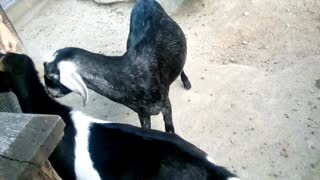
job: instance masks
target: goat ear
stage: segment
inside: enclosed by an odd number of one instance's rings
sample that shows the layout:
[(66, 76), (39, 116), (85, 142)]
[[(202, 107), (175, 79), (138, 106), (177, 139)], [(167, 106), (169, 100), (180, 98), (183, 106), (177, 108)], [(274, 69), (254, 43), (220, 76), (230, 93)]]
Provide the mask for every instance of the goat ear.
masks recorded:
[(4, 56), (0, 58), (0, 70), (1, 72), (5, 72), (5, 68), (3, 62)]
[(64, 86), (68, 88), (72, 91), (78, 94), (82, 97), (83, 102), (83, 106), (87, 106), (86, 105), (88, 102), (88, 91), (87, 87), (84, 82), (80, 75), (79, 74), (75, 72), (69, 73), (61, 73), (60, 71), (60, 81)]

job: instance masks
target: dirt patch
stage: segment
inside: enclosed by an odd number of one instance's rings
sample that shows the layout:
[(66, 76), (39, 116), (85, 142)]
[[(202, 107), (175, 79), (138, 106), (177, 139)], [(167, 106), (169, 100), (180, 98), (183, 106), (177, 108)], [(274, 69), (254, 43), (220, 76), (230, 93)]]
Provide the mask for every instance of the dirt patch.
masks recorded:
[(319, 90), (320, 88), (320, 79), (318, 80), (316, 80), (315, 85)]
[[(320, 0), (293, 1), (211, 0), (188, 0), (172, 16), (183, 29), (188, 41), (188, 55), (185, 70), (193, 86), (190, 91), (183, 90), (181, 81), (177, 80), (171, 87), (170, 94), (173, 111), (173, 120), (178, 134), (207, 152), (220, 165), (224, 165), (238, 174), (242, 179), (253, 180), (280, 180), (320, 179), (319, 169), (320, 155), (320, 97), (319, 93), (320, 59)], [(24, 25), (17, 24), (17, 29), (32, 56), (42, 64), (41, 59), (47, 51), (69, 46), (74, 46), (109, 55), (120, 55), (125, 53), (130, 14), (133, 3), (126, 3), (98, 6), (94, 2), (71, 0), (50, 1), (42, 12)], [(90, 91), (91, 100), (86, 108), (81, 108), (81, 99), (75, 95), (70, 95), (60, 101), (83, 110), (92, 116), (116, 122), (133, 124), (139, 126), (138, 116), (123, 106), (112, 102)], [(152, 121), (152, 128), (164, 130), (162, 116), (153, 116)]]

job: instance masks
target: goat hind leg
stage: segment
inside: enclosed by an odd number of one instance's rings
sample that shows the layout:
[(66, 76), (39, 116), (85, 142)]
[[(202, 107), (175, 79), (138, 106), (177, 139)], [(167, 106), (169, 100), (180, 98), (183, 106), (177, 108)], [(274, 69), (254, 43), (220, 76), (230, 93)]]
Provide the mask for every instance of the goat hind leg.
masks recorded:
[(139, 115), (139, 119), (141, 124), (141, 127), (144, 129), (151, 129), (151, 119), (150, 115), (142, 114), (137, 114)]
[(169, 99), (170, 98), (168, 98), (165, 103), (163, 108), (162, 109), (163, 118), (165, 123), (165, 128), (166, 132), (172, 133), (176, 133), (175, 132), (172, 119), (172, 110), (171, 103)]

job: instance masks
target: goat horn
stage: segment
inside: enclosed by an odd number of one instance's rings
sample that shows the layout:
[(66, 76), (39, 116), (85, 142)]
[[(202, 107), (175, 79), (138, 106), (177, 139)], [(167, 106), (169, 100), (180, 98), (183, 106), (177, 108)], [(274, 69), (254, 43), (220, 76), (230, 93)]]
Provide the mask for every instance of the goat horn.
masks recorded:
[(88, 90), (86, 85), (83, 80), (79, 74), (75, 72), (69, 73), (61, 73), (60, 71), (60, 80), (61, 84), (62, 84), (68, 88), (72, 91), (78, 94), (82, 97), (83, 105), (85, 107), (88, 102)]

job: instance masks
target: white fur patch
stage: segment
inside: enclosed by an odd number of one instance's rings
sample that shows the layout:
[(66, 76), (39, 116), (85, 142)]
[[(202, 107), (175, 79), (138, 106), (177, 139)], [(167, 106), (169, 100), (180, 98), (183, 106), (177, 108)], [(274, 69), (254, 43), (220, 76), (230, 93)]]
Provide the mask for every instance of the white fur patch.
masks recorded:
[(60, 72), (62, 71), (66, 73), (71, 73), (69, 74), (76, 72), (77, 69), (75, 64), (73, 62), (67, 61), (62, 61), (58, 63), (58, 68), (60, 71)]
[(88, 103), (89, 95), (87, 87), (85, 83), (81, 77), (76, 71), (77, 71), (77, 67), (76, 66), (73, 62), (67, 61), (66, 61), (59, 62), (58, 67), (58, 68), (60, 71), (60, 81), (64, 86), (68, 88), (72, 91), (82, 96), (84, 106)]
[(54, 61), (56, 57), (57, 54), (56, 51), (50, 51), (43, 57), (44, 59), (43, 58), (44, 62), (48, 62), (49, 63)]
[(214, 164), (216, 164), (216, 162), (210, 157), (208, 156), (206, 157), (208, 161)]
[(240, 180), (240, 178), (234, 177), (230, 178), (226, 179), (228, 180)]
[(76, 176), (78, 180), (88, 180), (86, 179), (95, 180), (99, 180), (101, 179), (97, 171), (93, 166), (93, 163), (89, 153), (89, 142), (90, 133), (89, 129), (91, 124), (94, 123), (108, 123), (108, 122), (96, 119), (83, 114), (82, 112), (76, 111), (72, 111), (71, 114), (72, 120), (76, 129), (75, 144), (75, 167)]
[(89, 121), (91, 123), (96, 123), (100, 124), (111, 123), (110, 121), (107, 121), (94, 118), (89, 116), (85, 114), (80, 111), (73, 111), (71, 112), (73, 120), (80, 119), (83, 121)]

